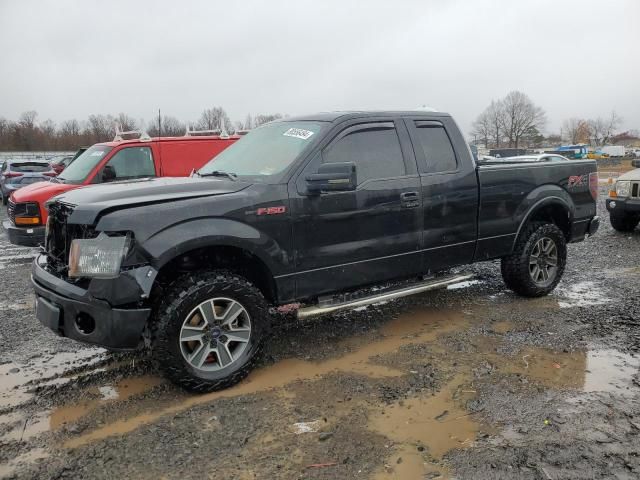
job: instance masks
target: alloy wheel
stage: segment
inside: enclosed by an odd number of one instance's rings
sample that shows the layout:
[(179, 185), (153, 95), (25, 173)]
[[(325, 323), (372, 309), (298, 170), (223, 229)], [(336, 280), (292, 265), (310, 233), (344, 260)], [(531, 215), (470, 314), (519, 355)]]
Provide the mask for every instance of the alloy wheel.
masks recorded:
[(529, 272), (532, 279), (537, 285), (547, 285), (553, 282), (556, 276), (558, 269), (558, 250), (554, 241), (548, 237), (543, 237), (537, 241), (532, 250), (529, 260)]
[(181, 352), (185, 360), (194, 368), (205, 371), (216, 371), (229, 366), (238, 360), (247, 347), (251, 336), (251, 319), (245, 307), (235, 300), (229, 298), (220, 297), (207, 300), (201, 303), (188, 314), (180, 330), (179, 344)]

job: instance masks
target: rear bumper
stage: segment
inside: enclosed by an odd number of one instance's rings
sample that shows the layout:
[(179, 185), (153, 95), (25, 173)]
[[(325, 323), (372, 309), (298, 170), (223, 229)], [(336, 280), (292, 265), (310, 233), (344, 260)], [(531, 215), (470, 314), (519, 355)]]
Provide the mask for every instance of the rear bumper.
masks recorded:
[(45, 226), (25, 227), (16, 227), (10, 220), (6, 220), (1, 224), (7, 233), (9, 240), (12, 244), (23, 246), (38, 246), (44, 244), (45, 234)]
[(573, 222), (571, 226), (571, 237), (570, 242), (573, 243), (583, 241), (586, 235), (594, 235), (599, 229), (601, 220), (599, 216), (593, 216), (595, 217), (580, 220)]
[(32, 283), (36, 297), (36, 316), (41, 323), (59, 335), (83, 342), (102, 346), (115, 350), (135, 350), (140, 344), (141, 336), (150, 315), (150, 308), (114, 308), (107, 301), (98, 299), (92, 296), (89, 291), (69, 283), (49, 273), (43, 268), (44, 256), (40, 255), (35, 259), (32, 269)]
[(606, 207), (609, 212), (613, 214), (614, 213), (627, 214), (625, 213), (634, 214), (640, 214), (640, 199), (618, 198), (606, 198)]

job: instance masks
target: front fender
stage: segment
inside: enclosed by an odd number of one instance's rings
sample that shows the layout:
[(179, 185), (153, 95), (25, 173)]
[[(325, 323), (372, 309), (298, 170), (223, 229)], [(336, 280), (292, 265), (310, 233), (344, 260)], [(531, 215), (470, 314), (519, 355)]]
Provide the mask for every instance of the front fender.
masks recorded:
[(175, 257), (179, 255), (198, 248), (218, 246), (228, 246), (241, 248), (256, 256), (269, 268), (273, 275), (277, 275), (286, 271), (289, 265), (289, 260), (287, 254), (274, 239), (262, 232), (249, 225), (236, 220), (221, 218), (197, 218), (185, 222), (174, 224), (149, 237), (141, 246), (149, 255), (155, 268), (160, 268)]

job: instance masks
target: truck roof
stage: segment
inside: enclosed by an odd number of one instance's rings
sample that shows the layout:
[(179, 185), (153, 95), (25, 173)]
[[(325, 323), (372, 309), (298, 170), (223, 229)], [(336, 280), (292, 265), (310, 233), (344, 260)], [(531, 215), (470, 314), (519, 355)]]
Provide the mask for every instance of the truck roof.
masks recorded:
[(284, 118), (277, 121), (316, 121), (333, 122), (339, 120), (347, 120), (355, 118), (386, 116), (392, 115), (397, 116), (414, 116), (437, 117), (451, 117), (448, 113), (442, 112), (419, 110), (411, 111), (411, 110), (406, 111), (346, 111), (324, 112), (314, 114), (292, 117)]

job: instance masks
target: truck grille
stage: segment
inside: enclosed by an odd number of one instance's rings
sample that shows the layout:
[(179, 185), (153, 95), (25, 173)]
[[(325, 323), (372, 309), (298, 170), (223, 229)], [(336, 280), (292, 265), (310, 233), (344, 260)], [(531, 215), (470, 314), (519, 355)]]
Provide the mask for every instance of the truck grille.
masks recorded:
[(65, 270), (68, 262), (68, 255), (70, 243), (67, 233), (67, 218), (73, 212), (73, 207), (57, 202), (49, 205), (49, 211), (48, 226), (45, 239), (45, 249), (48, 255), (49, 263), (55, 272), (60, 274)]
[(49, 205), (49, 215), (48, 226), (45, 241), (45, 249), (47, 253), (49, 268), (51, 272), (62, 278), (67, 278), (69, 254), (72, 240), (77, 239), (82, 239), (95, 238), (98, 234), (91, 226), (68, 224), (68, 218), (76, 206), (58, 202)]
[(9, 200), (7, 206), (7, 208), (8, 216), (12, 223), (15, 224), (15, 209), (16, 205), (13, 201)]

